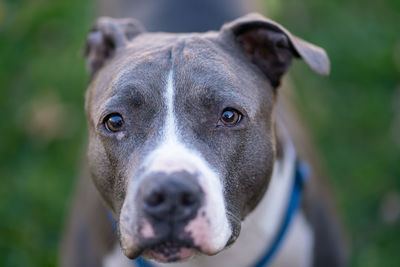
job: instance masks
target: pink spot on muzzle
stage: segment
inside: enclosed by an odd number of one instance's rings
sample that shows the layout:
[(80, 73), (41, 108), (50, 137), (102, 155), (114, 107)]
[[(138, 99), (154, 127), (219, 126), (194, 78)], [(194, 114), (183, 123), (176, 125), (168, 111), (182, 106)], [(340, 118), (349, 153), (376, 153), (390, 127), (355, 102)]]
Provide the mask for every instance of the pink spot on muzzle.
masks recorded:
[(210, 254), (215, 254), (216, 252), (211, 243), (210, 234), (210, 226), (209, 221), (205, 214), (204, 209), (200, 209), (195, 219), (191, 220), (185, 228), (185, 232), (189, 234), (192, 238), (195, 245), (200, 248), (200, 249), (203, 253)]
[(155, 235), (154, 230), (151, 224), (146, 220), (142, 220), (141, 223), (141, 227), (140, 234), (145, 238), (153, 238)]

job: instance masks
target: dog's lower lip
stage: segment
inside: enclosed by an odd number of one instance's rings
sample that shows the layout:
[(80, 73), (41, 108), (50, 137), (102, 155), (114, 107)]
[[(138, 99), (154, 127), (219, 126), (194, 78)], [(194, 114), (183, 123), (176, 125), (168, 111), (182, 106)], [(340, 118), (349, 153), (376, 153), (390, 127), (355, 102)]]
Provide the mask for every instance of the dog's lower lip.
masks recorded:
[(198, 249), (188, 243), (181, 240), (162, 240), (164, 241), (159, 241), (147, 246), (144, 250), (142, 254), (145, 258), (151, 258), (161, 262), (172, 262), (186, 260), (190, 258), (198, 252)]
[(148, 252), (151, 257), (156, 260), (163, 262), (172, 262), (186, 260), (190, 258), (195, 254), (197, 250), (195, 248), (178, 243), (170, 242), (162, 243), (153, 247), (148, 249)]
[(190, 246), (184, 242), (183, 241), (175, 240), (164, 240), (166, 241), (159, 242), (151, 246), (150, 248), (155, 251), (172, 250), (176, 250), (182, 248), (190, 248)]

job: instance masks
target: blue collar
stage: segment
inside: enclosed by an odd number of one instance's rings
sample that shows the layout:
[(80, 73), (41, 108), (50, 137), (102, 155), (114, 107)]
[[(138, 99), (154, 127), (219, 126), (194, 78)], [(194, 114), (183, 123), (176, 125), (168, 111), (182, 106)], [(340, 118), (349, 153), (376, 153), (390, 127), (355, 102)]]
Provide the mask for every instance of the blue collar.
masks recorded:
[(282, 222), (281, 226), (274, 239), (274, 240), (264, 254), (264, 256), (253, 266), (258, 267), (266, 267), (270, 262), (278, 250), (287, 231), (294, 216), (300, 205), (301, 200), (301, 196), (303, 192), (303, 187), (304, 183), (308, 180), (309, 176), (309, 167), (305, 162), (297, 160), (296, 163), (292, 191), (290, 199), (288, 203), (287, 210)]
[[(294, 177), (291, 196), (288, 204), (287, 209), (280, 228), (275, 237), (274, 240), (265, 252), (263, 257), (253, 266), (255, 267), (267, 267), (268, 265), (276, 254), (286, 234), (292, 220), (301, 203), (301, 198), (303, 191), (303, 186), (309, 177), (309, 168), (306, 162), (297, 160), (295, 168)], [(141, 257), (132, 260), (133, 266), (140, 267), (151, 267), (155, 266)], [(112, 218), (111, 213), (110, 216), (115, 230), (115, 223)]]

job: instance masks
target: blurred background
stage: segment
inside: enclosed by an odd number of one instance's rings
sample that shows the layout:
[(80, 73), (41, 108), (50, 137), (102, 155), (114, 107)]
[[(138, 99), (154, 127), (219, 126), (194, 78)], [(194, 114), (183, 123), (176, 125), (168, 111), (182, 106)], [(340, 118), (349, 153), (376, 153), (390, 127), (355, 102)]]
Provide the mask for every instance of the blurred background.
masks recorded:
[[(311, 72), (303, 63), (296, 62), (290, 72), (290, 82), (295, 89), (296, 103), (311, 132), (335, 195), (338, 208), (341, 213), (351, 241), (351, 266), (399, 266), (400, 262), (400, 14), (400, 0), (325, 0), (263, 0), (259, 11), (284, 25), (295, 34), (325, 48), (332, 60), (332, 74), (328, 77), (320, 77)], [(6, 121), (0, 122), (0, 266), (56, 266), (60, 237), (74, 183), (85, 158), (86, 130), (84, 111), (84, 94), (88, 81), (81, 53), (88, 30), (95, 18), (94, 0), (72, 0), (64, 1), (42, 0), (0, 0), (0, 109)]]

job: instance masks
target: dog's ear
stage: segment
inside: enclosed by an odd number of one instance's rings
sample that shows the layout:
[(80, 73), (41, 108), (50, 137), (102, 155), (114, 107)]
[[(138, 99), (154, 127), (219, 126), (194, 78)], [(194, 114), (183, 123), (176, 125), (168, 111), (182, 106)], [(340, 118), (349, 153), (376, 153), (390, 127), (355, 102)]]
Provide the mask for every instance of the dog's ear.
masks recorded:
[(97, 21), (88, 35), (84, 51), (84, 54), (87, 58), (87, 69), (92, 77), (107, 61), (113, 57), (118, 50), (126, 46), (128, 42), (140, 33), (145, 31), (142, 25), (138, 21), (129, 18), (119, 19), (115, 19), (107, 17), (100, 17)]
[(252, 13), (224, 25), (221, 30), (221, 34), (223, 38), (227, 38), (239, 44), (241, 48), (249, 60), (259, 67), (267, 76), (275, 88), (279, 85), (281, 77), (287, 70), (290, 65), (292, 57), (300, 57), (316, 72), (322, 75), (327, 75), (330, 71), (330, 63), (327, 55), (323, 49), (307, 42), (293, 35), (287, 30), (276, 22), (270, 20), (259, 14)]

